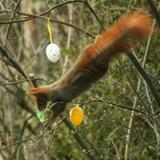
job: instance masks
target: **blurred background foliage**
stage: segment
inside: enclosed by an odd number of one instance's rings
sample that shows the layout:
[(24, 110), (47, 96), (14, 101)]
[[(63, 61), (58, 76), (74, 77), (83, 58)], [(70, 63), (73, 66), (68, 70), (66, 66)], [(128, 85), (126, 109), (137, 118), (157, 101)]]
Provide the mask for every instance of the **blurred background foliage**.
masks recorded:
[[(26, 92), (30, 87), (28, 83), (24, 78), (13, 66), (5, 56), (1, 53), (0, 58), (0, 160), (10, 160), (14, 159), (19, 160), (39, 159), (52, 160), (78, 160), (82, 159), (113, 160), (155, 160), (160, 158), (160, 129), (159, 106), (156, 102), (145, 81), (139, 73), (134, 65), (126, 54), (116, 58), (112, 62), (106, 76), (99, 81), (89, 90), (69, 104), (64, 114), (67, 115), (73, 104), (79, 102), (85, 113), (85, 120), (81, 125), (75, 128), (67, 121), (61, 124), (61, 118), (48, 130), (33, 116), (36, 109), (34, 104), (32, 98), (27, 96)], [(87, 44), (91, 43), (94, 39), (84, 32), (87, 32), (95, 36), (103, 31), (102, 24), (106, 28), (115, 22), (121, 15), (140, 9), (148, 11), (152, 16), (154, 21), (154, 15), (149, 5), (146, 0), (98, 0), (78, 1), (48, 0), (44, 1), (40, 0), (0, 0), (0, 42), (8, 52), (20, 65), (29, 76), (36, 79), (37, 85), (48, 84), (57, 80), (71, 67), (77, 57), (83, 50)], [(158, 94), (160, 90), (160, 53), (160, 42), (157, 29), (157, 31), (143, 42), (138, 44), (134, 49), (139, 63), (144, 69), (150, 78)], [(14, 12), (15, 9), (24, 13), (29, 13), (33, 15), (38, 15), (59, 4), (64, 2), (68, 2), (50, 11), (46, 14), (42, 16), (72, 24), (85, 31), (83, 32), (75, 28), (59, 23), (52, 22), (53, 41), (61, 47), (62, 56), (59, 62), (55, 64), (48, 61), (45, 54), (45, 49), (49, 42), (49, 38), (47, 28), (47, 22), (45, 18), (35, 18), (28, 21), (22, 21), (32, 15), (25, 15)], [(143, 63), (144, 55), (148, 55), (144, 65)], [(96, 20), (95, 14), (99, 17), (101, 24)], [(9, 21), (15, 21), (8, 29)], [(158, 5), (158, 0), (154, 2), (156, 8)], [(155, 22), (155, 28), (160, 27)], [(134, 112), (132, 108), (139, 110)], [(139, 111), (143, 111), (140, 115)]]

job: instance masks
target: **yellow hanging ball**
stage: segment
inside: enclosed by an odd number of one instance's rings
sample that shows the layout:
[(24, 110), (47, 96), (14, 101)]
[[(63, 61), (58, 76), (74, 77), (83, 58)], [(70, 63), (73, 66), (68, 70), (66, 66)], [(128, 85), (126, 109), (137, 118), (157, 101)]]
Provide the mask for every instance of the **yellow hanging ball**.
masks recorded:
[(77, 126), (81, 124), (84, 119), (84, 113), (82, 109), (82, 108), (77, 105), (71, 109), (70, 114), (70, 121), (71, 121), (73, 125)]

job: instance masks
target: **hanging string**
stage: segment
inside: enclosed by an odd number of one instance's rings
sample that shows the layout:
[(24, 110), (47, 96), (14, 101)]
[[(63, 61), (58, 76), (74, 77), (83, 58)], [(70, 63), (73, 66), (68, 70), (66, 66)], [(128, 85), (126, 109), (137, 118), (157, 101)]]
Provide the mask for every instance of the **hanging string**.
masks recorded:
[(47, 26), (50, 40), (50, 43), (53, 43), (52, 35), (52, 31), (50, 22), (50, 18), (48, 18), (47, 21)]

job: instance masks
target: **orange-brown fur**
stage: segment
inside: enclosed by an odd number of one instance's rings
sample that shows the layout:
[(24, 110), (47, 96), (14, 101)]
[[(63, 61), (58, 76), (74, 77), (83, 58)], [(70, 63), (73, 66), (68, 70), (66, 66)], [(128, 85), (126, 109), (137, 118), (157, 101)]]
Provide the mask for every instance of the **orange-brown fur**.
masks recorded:
[[(124, 16), (121, 18), (120, 18), (118, 22), (106, 30), (102, 35), (98, 36), (94, 43), (88, 48), (87, 49), (89, 54), (86, 54), (86, 56), (83, 62), (85, 65), (85, 63), (89, 63), (100, 54), (103, 53), (101, 50), (106, 47), (110, 48), (113, 51), (111, 52), (110, 52), (108, 56), (112, 57), (116, 54), (118, 53), (125, 52), (129, 49), (131, 48), (133, 41), (142, 39), (146, 37), (149, 33), (151, 29), (151, 22), (150, 15), (145, 12), (141, 11), (138, 11), (130, 15)], [(123, 37), (122, 36), (126, 34), (128, 35)], [(117, 43), (114, 42), (117, 41)], [(118, 40), (119, 38), (119, 42)]]
[[(141, 11), (137, 11), (132, 14), (124, 16), (116, 23), (105, 31), (105, 32), (97, 37), (94, 43), (91, 44), (80, 54), (75, 63), (71, 68), (61, 79), (54, 83), (50, 85), (37, 87), (29, 90), (29, 94), (37, 97), (38, 104), (38, 108), (43, 109), (46, 107), (47, 101), (51, 101), (54, 103), (58, 103), (53, 109), (53, 118), (55, 118), (64, 110), (66, 103), (70, 101), (89, 88), (95, 82), (101, 78), (107, 71), (109, 63), (111, 58), (118, 54), (123, 52), (127, 52), (135, 43), (138, 39), (138, 41), (148, 36), (151, 30), (151, 20), (149, 15), (145, 12)], [(63, 102), (62, 104), (58, 104), (59, 102)]]

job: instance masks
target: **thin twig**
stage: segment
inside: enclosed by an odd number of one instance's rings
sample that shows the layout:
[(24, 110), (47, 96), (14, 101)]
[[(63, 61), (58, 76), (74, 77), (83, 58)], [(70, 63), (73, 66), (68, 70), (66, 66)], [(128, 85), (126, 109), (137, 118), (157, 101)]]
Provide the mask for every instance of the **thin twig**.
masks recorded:
[[(59, 125), (60, 125), (63, 120), (63, 119), (55, 126), (57, 127), (50, 129), (52, 130), (48, 130), (48, 125), (47, 128), (46, 126), (47, 130), (45, 130), (44, 134), (41, 134), (37, 136), (27, 138), (20, 141), (15, 142), (6, 146), (2, 148), (0, 148), (0, 151), (2, 151), (10, 148), (16, 145), (24, 143), (28, 141), (31, 141), (32, 139), (32, 141), (36, 139), (39, 140), (41, 140), (41, 138), (45, 137), (49, 134), (53, 134), (53, 130), (54, 132), (56, 128), (57, 129)], [(64, 118), (66, 118), (65, 116)]]
[[(7, 30), (5, 36), (3, 45), (4, 45), (5, 47), (6, 43), (8, 36), (11, 26), (12, 23), (11, 23), (7, 26)], [(17, 10), (20, 4), (21, 0), (18, 0), (18, 1), (14, 9), (15, 10)], [(12, 16), (10, 22), (12, 22), (15, 16), (16, 12), (14, 11)]]
[(67, 127), (73, 134), (74, 138), (75, 138), (82, 149), (83, 153), (86, 157), (88, 157), (89, 160), (95, 160), (97, 159), (93, 156), (95, 155), (92, 155), (89, 151), (88, 153), (89, 150), (85, 143), (83, 142), (81, 136), (78, 134), (73, 126), (74, 125), (70, 125), (72, 124), (66, 119), (64, 119), (64, 122)]
[(4, 56), (10, 61), (20, 74), (21, 74), (28, 80), (29, 84), (33, 87), (33, 83), (31, 81), (29, 77), (22, 67), (21, 66), (18, 61), (17, 61), (11, 56), (9, 54), (0, 44), (0, 51), (3, 56)]
[(151, 104), (146, 104), (146, 101), (145, 103), (141, 97), (141, 94), (140, 96), (136, 89), (131, 80), (128, 78), (128, 81), (133, 91), (139, 100), (142, 105), (143, 106), (147, 109), (148, 109), (148, 105), (149, 105)]
[(101, 21), (94, 10), (93, 9), (88, 2), (89, 1), (85, 1), (87, 6), (88, 6), (89, 10), (90, 8), (91, 13), (93, 13), (93, 14), (96, 18), (100, 25), (102, 30), (104, 31), (105, 29), (102, 22)]
[(102, 29), (102, 30), (106, 30), (105, 29), (101, 21), (94, 10), (90, 5), (88, 2), (89, 1), (81, 0), (71, 0), (69, 1), (63, 2), (59, 4), (52, 7), (46, 11), (43, 12), (38, 15), (42, 15), (41, 16), (48, 14), (53, 10), (64, 5), (71, 3), (77, 3), (78, 2), (86, 4), (89, 9), (91, 12), (95, 17), (99, 23)]
[(68, 115), (67, 115), (63, 117), (56, 126), (56, 127), (53, 128), (51, 132), (52, 134), (53, 132), (53, 134), (49, 142), (49, 143), (44, 151), (39, 157), (39, 159), (42, 159), (47, 152), (49, 148), (53, 142), (55, 135), (56, 131), (60, 125), (61, 125), (63, 121)]
[(153, 12), (156, 20), (160, 28), (160, 18), (159, 9), (155, 8), (157, 7), (155, 6), (153, 1), (151, 0), (147, 0), (147, 1)]
[(117, 159), (120, 160), (121, 160), (120, 154), (116, 145), (113, 140), (111, 141), (115, 150)]
[[(0, 86), (13, 85), (25, 82), (29, 82), (28, 81), (27, 79), (23, 79), (23, 80), (16, 81), (7, 83), (4, 83), (0, 84)], [(41, 78), (30, 78), (30, 80), (38, 80), (45, 81), (45, 82), (47, 81)]]
[(33, 137), (30, 137), (32, 138), (28, 138), (17, 142), (15, 142), (6, 146), (2, 148), (0, 148), (0, 151), (2, 151), (12, 147), (16, 145), (24, 143), (30, 140), (33, 140)]
[[(148, 85), (148, 87), (151, 82), (151, 86), (148, 88), (152, 87), (152, 82), (150, 78), (145, 72), (144, 70), (148, 55), (149, 47), (150, 46), (153, 33), (153, 32), (155, 25), (155, 20), (154, 20), (152, 25), (152, 29), (149, 36), (147, 43), (143, 60), (142, 67), (141, 66), (138, 61), (135, 57), (132, 59), (130, 56), (130, 59), (136, 67), (139, 72), (143, 78), (143, 79), (147, 81), (148, 79), (149, 80), (149, 84), (147, 83), (147, 85)], [(135, 113), (135, 111), (132, 111), (131, 113), (129, 122), (128, 127), (126, 139), (125, 154), (124, 156), (125, 160), (128, 160), (129, 152), (129, 148), (131, 136), (131, 130), (133, 125), (133, 121)], [(139, 93), (141, 85), (141, 81), (142, 82), (140, 78), (138, 80), (137, 86), (136, 93)], [(133, 107), (135, 110), (137, 102), (138, 99), (137, 95), (134, 99)], [(147, 76), (147, 80), (144, 78)], [(160, 6), (160, 2), (158, 7), (159, 8)], [(153, 90), (156, 88), (152, 89)], [(134, 62), (133, 60), (134, 59)], [(157, 93), (156, 94), (157, 96)]]
[(77, 102), (76, 100), (76, 103), (78, 103), (82, 105), (93, 103), (99, 103), (97, 102), (102, 103), (108, 104), (112, 107), (123, 109), (124, 109), (128, 111), (135, 111), (137, 113), (147, 116), (153, 116), (151, 117), (158, 116), (151, 113), (146, 113), (137, 109), (128, 107), (126, 106), (121, 105), (113, 103), (113, 102), (108, 101), (100, 99), (95, 99), (93, 100), (92, 100), (84, 102), (80, 103), (82, 102)]
[[(22, 15), (28, 16), (29, 18), (18, 20), (17, 20), (10, 22), (0, 22), (0, 24), (5, 24), (16, 23), (23, 22), (33, 19), (37, 18), (47, 21), (48, 17), (38, 15), (34, 14), (26, 13), (19, 11), (16, 10), (16, 12)], [(56, 23), (57, 23), (71, 27), (75, 29), (84, 33), (92, 38), (95, 38), (95, 35), (91, 34), (90, 32), (86, 31), (75, 25), (65, 22), (61, 21), (51, 18), (50, 21)]]
[(62, 6), (70, 3), (74, 3), (78, 2), (85, 3), (85, 1), (83, 0), (68, 0), (70, 1), (66, 1), (61, 3), (54, 6), (53, 6), (47, 10), (39, 14), (40, 15), (42, 16), (48, 14), (53, 10), (59, 7), (63, 7)]
[(150, 78), (143, 68), (138, 61), (134, 54), (130, 52), (130, 53), (127, 54), (130, 59), (140, 74), (146, 82), (148, 86), (149, 87), (151, 92), (155, 99), (158, 105), (159, 108), (160, 106), (160, 96), (157, 91), (154, 85), (153, 84), (152, 80)]

